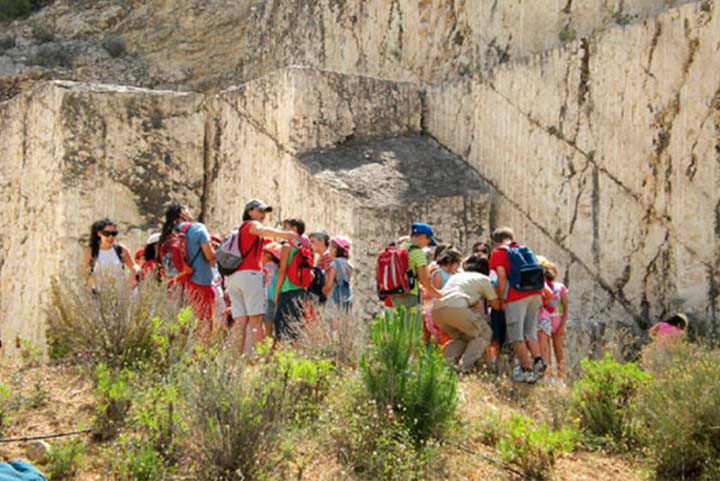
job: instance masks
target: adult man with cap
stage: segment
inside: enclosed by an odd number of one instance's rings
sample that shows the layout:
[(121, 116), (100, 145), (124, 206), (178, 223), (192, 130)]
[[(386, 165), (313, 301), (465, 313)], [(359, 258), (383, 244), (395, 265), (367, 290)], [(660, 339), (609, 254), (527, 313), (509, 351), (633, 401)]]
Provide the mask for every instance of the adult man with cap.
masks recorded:
[(409, 293), (401, 296), (396, 296), (392, 298), (392, 303), (394, 308), (405, 307), (406, 309), (417, 308), (420, 302), (419, 291), (420, 285), (429, 292), (434, 298), (438, 299), (443, 296), (440, 292), (432, 283), (427, 268), (427, 259), (423, 250), (424, 248), (437, 245), (434, 236), (432, 228), (427, 224), (423, 223), (413, 223), (411, 229), (410, 240), (402, 243), (400, 248), (408, 251), (408, 266), (416, 281)]
[(254, 199), (246, 203), (243, 214), (243, 222), (239, 228), (239, 249), (243, 259), (236, 272), (227, 277), (226, 287), (230, 298), (233, 321), (233, 329), (237, 336), (239, 352), (244, 352), (248, 324), (250, 324), (253, 345), (263, 340), (264, 334), (262, 323), (266, 308), (265, 289), (261, 261), (264, 244), (264, 237), (269, 237), (290, 240), (297, 238), (297, 233), (264, 226), (262, 222), (268, 213), (272, 212), (272, 208), (260, 200)]

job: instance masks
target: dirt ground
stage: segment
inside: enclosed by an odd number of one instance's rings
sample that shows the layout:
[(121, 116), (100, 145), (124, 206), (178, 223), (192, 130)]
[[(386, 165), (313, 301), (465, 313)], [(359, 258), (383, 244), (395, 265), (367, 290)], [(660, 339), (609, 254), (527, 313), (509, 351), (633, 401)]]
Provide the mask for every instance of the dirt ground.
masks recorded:
[[(93, 389), (80, 369), (72, 366), (42, 365), (25, 360), (14, 363), (0, 361), (0, 383), (10, 388), (10, 412), (1, 433), (3, 438), (38, 435), (65, 432), (91, 427), (94, 409)], [(474, 426), (491, 409), (501, 418), (517, 411), (552, 421), (553, 410), (548, 406), (558, 402), (567, 388), (560, 382), (550, 382), (530, 388), (524, 386), (518, 387), (507, 381), (473, 376), (462, 379), (459, 385), (459, 414), (463, 424)], [(501, 464), (494, 450), (482, 443), (480, 433), (463, 431), (463, 435), (452, 440), (443, 449), (442, 455), (445, 462), (449, 480), (456, 481), (474, 480), (507, 481), (521, 479)], [(638, 463), (620, 456), (610, 456), (600, 453), (577, 452), (561, 458), (556, 466), (555, 481), (582, 481), (613, 480), (642, 481), (645, 477)], [(93, 443), (88, 434), (81, 434), (81, 438), (87, 447), (80, 470), (74, 479), (81, 481), (97, 481), (111, 479), (102, 459), (108, 455), (108, 444)], [(346, 481), (351, 479), (328, 453), (315, 449), (315, 455), (304, 471), (302, 479), (314, 481)], [(26, 442), (0, 443), (0, 460), (26, 459)]]

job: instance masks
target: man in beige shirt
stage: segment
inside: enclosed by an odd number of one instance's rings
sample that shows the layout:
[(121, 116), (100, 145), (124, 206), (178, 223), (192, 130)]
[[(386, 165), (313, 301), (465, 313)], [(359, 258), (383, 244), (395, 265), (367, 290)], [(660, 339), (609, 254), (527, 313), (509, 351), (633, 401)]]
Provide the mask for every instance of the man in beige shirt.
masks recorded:
[(452, 339), (445, 347), (445, 359), (453, 365), (459, 361), (460, 371), (467, 371), (472, 369), (481, 356), (490, 339), (490, 329), (485, 320), (485, 306), (481, 300), (486, 299), (488, 305), (495, 309), (499, 308), (499, 301), (495, 290), (489, 278), (480, 272), (487, 271), (487, 259), (477, 255), (473, 255), (466, 261), (465, 272), (454, 274), (447, 282), (441, 292), (442, 298), (435, 301), (431, 312), (433, 321), (441, 329)]

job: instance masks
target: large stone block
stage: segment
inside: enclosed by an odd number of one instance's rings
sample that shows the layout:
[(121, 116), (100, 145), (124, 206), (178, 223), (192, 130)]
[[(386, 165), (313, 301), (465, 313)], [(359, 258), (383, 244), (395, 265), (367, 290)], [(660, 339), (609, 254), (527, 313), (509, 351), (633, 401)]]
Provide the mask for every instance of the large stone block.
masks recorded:
[(83, 246), (87, 245), (90, 223), (107, 215), (117, 222), (121, 233), (120, 241), (131, 247), (141, 246), (149, 233), (157, 230), (166, 203), (172, 198), (182, 199), (199, 212), (203, 185), (203, 115), (200, 109), (201, 95), (57, 82), (39, 85), (27, 93), (0, 105), (0, 158), (2, 162), (0, 189), (2, 196), (0, 243), (0, 337), (7, 352), (12, 354), (17, 336), (42, 346), (44, 339), (44, 321), (51, 278), (61, 276), (78, 283)]

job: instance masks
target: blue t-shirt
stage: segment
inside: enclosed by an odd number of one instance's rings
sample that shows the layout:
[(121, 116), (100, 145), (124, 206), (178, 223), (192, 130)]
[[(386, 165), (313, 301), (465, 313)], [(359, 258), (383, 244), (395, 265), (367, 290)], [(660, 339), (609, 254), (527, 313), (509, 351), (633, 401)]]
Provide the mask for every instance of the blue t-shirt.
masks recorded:
[[(210, 236), (205, 225), (198, 223), (192, 223), (185, 233), (186, 239), (186, 254), (193, 270), (191, 281), (197, 284), (208, 286), (213, 285), (213, 281), (214, 277), (212, 268), (210, 264), (205, 258), (201, 251), (201, 246), (206, 243), (210, 242)], [(176, 226), (175, 230), (179, 231), (182, 224)]]

